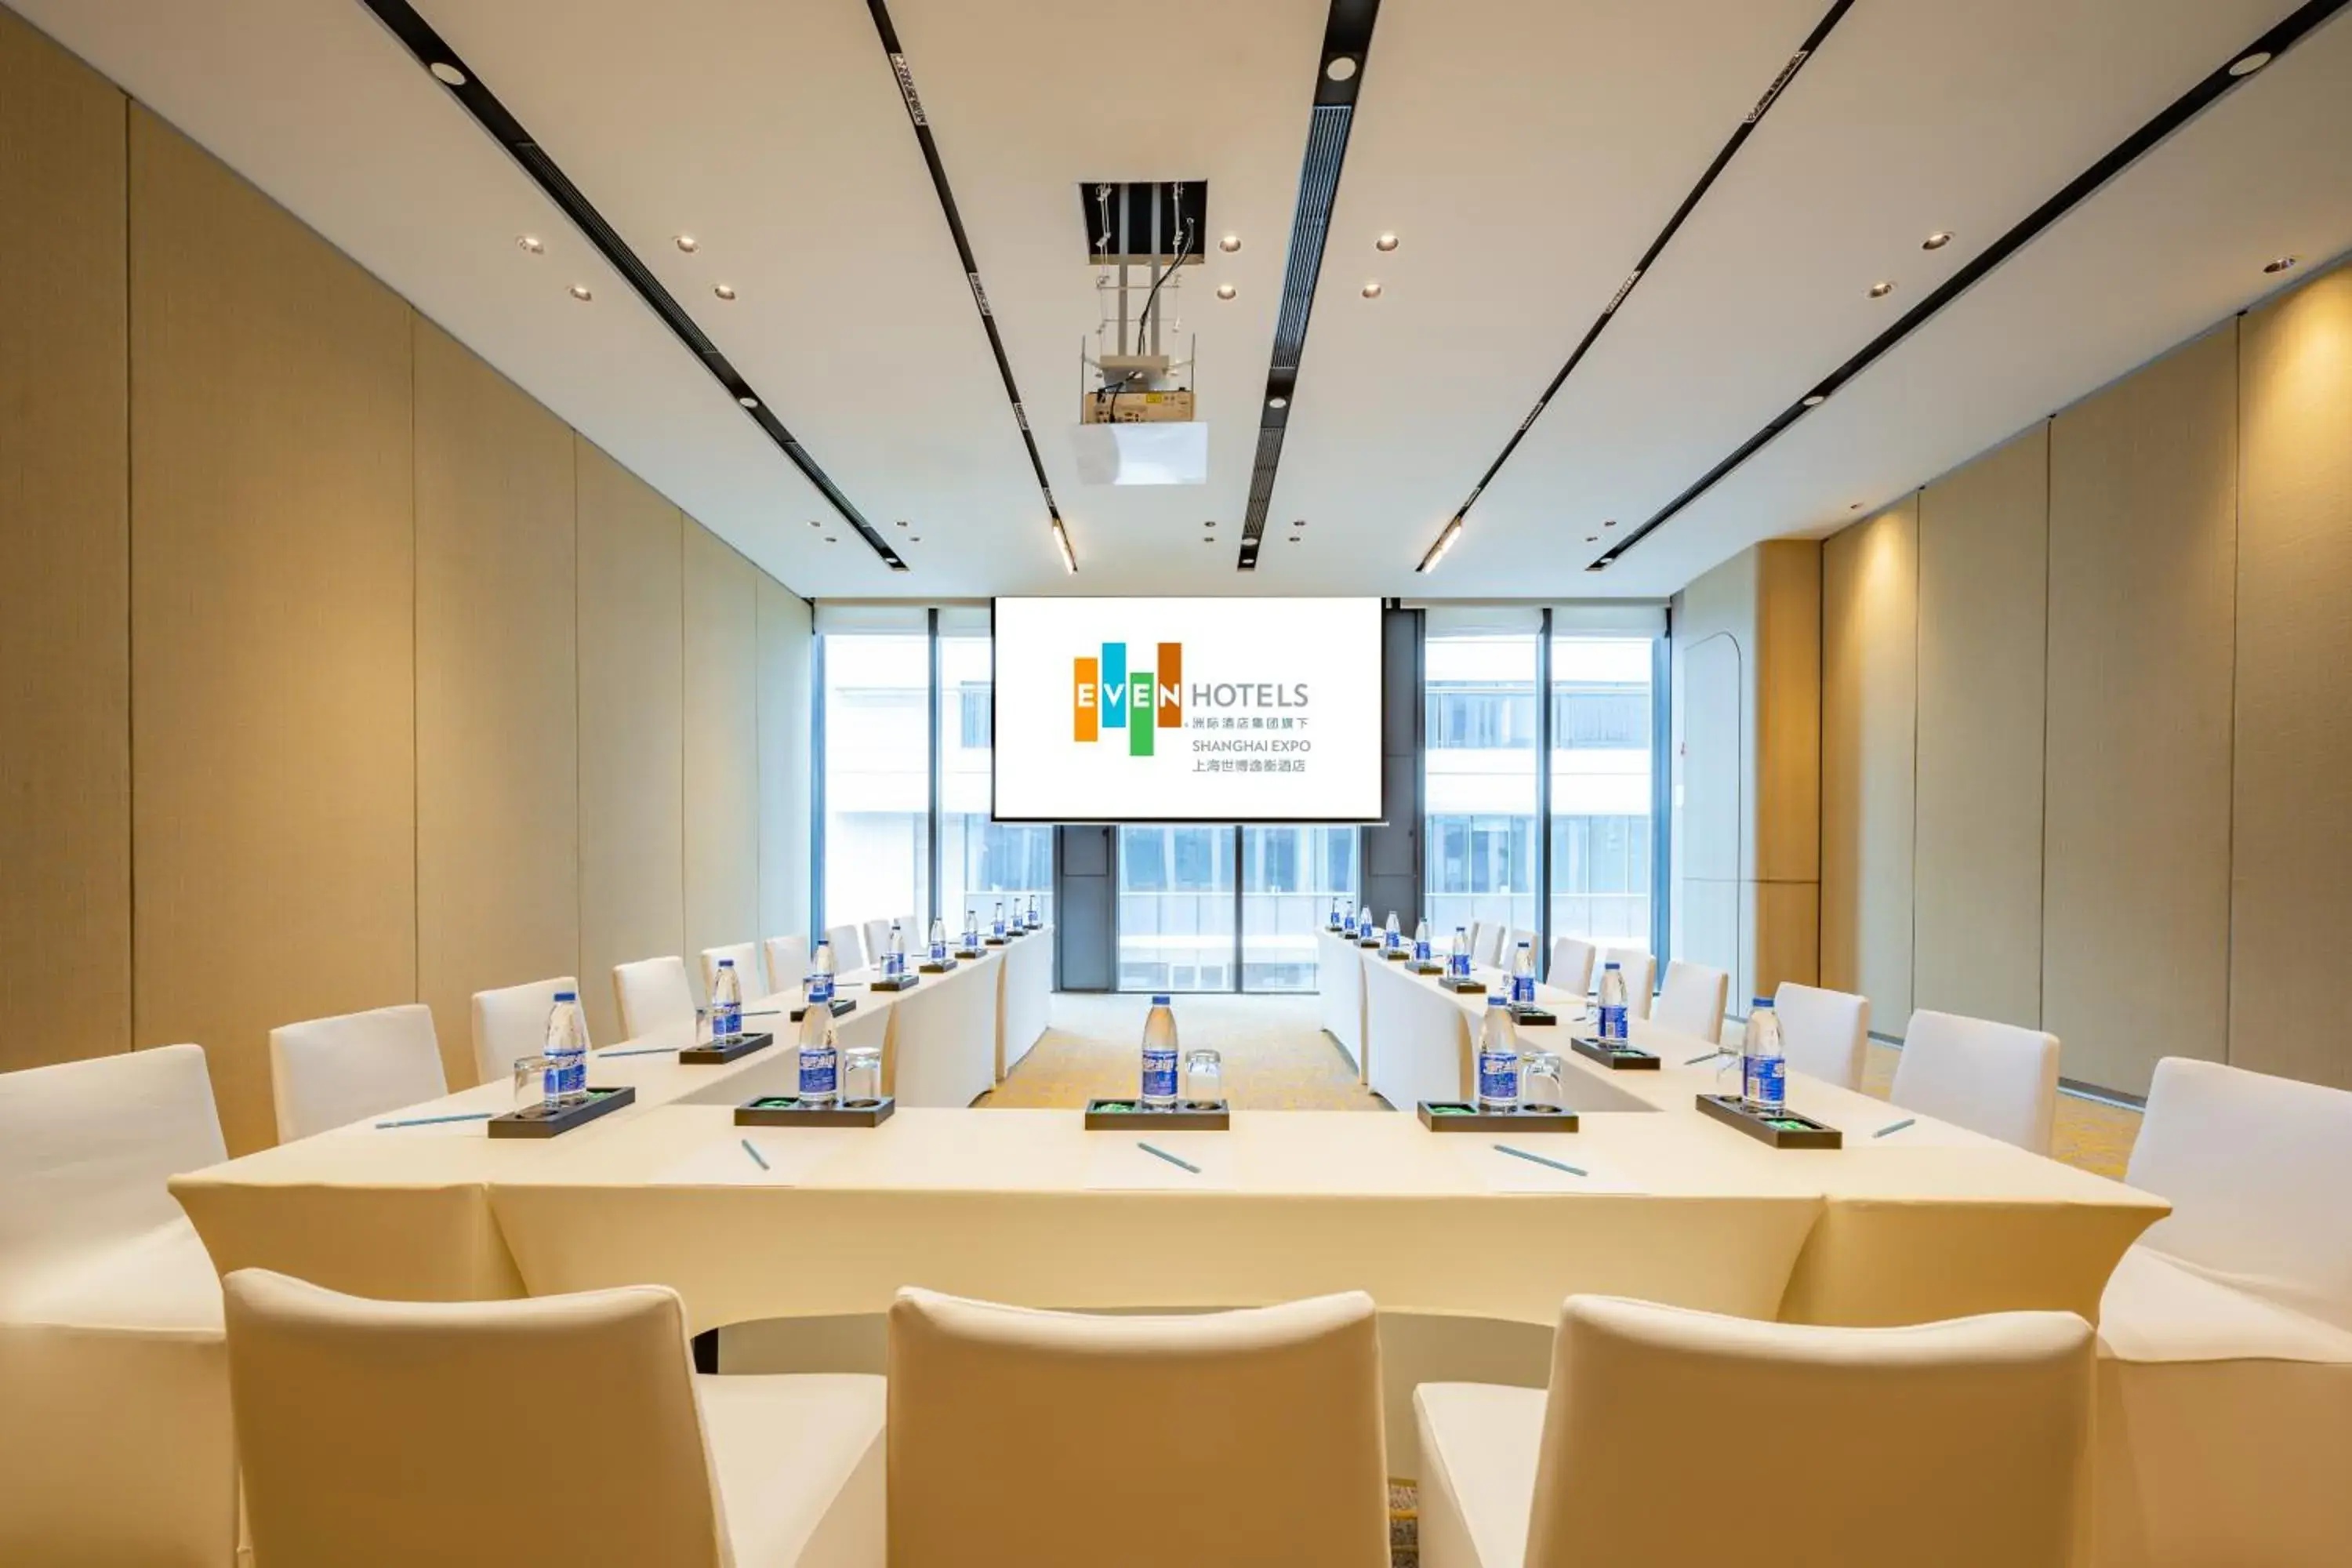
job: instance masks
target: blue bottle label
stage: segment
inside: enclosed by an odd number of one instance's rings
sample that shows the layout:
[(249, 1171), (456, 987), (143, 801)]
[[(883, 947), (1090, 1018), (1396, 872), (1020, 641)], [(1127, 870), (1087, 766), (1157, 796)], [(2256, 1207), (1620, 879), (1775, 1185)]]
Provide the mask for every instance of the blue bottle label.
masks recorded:
[(1513, 998), (1514, 1005), (1533, 1005), (1536, 1001), (1536, 984), (1532, 975), (1519, 975), (1513, 978)]
[(585, 1075), (584, 1054), (577, 1051), (567, 1051), (560, 1058), (562, 1065), (560, 1076), (563, 1093), (568, 1097), (576, 1098), (585, 1093)]
[(1449, 973), (1455, 977), (1468, 977), (1471, 972), (1471, 966), (1469, 955), (1465, 953), (1455, 953), (1449, 956)]
[(836, 1092), (838, 1051), (836, 1047), (804, 1047), (799, 1053), (798, 1079), (799, 1092), (802, 1097), (829, 1096)]
[(1146, 1048), (1143, 1053), (1142, 1094), (1145, 1099), (1171, 1098), (1176, 1094), (1177, 1071), (1177, 1052), (1172, 1048)]
[(544, 1100), (551, 1102), (560, 1100), (565, 1092), (566, 1070), (560, 1058), (551, 1059), (549, 1065), (543, 1069), (541, 1093)]
[(1515, 1053), (1496, 1052), (1482, 1052), (1479, 1058), (1478, 1094), (1482, 1102), (1516, 1103), (1518, 1092), (1518, 1058)]
[(1751, 1056), (1745, 1058), (1746, 1097), (1752, 1105), (1777, 1111), (1785, 1105), (1785, 1059), (1778, 1057), (1763, 1058)]
[(828, 1005), (834, 998), (835, 984), (833, 975), (820, 973), (811, 978), (807, 987), (807, 1001), (813, 1005)]
[(948, 949), (945, 942), (934, 942), (930, 948), (930, 961), (935, 963), (943, 963), (947, 958)]
[(1413, 960), (1418, 963), (1430, 963), (1432, 951), (1431, 944), (1426, 941), (1418, 941), (1413, 945)]
[(1624, 1041), (1628, 1037), (1628, 1011), (1625, 1005), (1602, 1005), (1599, 1009), (1601, 1038)]

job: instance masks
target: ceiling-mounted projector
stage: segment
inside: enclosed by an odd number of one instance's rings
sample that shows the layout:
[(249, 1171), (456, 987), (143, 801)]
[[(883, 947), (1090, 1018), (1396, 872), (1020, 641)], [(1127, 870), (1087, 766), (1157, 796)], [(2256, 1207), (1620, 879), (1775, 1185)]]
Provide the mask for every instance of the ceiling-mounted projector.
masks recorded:
[(1098, 319), (1091, 349), (1082, 341), (1079, 418), (1072, 432), (1080, 480), (1087, 484), (1134, 485), (1201, 484), (1207, 480), (1207, 428), (1197, 418), (1191, 382), (1193, 360), (1173, 360), (1161, 347), (1181, 330), (1181, 268), (1200, 263), (1198, 239), (1206, 226), (1204, 182), (1082, 183), (1079, 191), (1090, 234), (1088, 260), (1096, 274)]

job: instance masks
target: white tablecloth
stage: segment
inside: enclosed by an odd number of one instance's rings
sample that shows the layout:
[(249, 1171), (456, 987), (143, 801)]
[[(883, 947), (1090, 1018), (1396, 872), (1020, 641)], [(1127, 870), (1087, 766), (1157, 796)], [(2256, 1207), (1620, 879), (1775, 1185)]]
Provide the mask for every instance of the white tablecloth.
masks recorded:
[(1003, 957), (1000, 986), (999, 1015), (1000, 1058), (995, 1067), (999, 1080), (1029, 1052), (1046, 1028), (1055, 977), (1055, 933), (1050, 924), (1017, 941)]
[(1356, 942), (1326, 930), (1316, 934), (1319, 1026), (1330, 1034), (1358, 1066), (1360, 1079), (1365, 1062), (1363, 963)]

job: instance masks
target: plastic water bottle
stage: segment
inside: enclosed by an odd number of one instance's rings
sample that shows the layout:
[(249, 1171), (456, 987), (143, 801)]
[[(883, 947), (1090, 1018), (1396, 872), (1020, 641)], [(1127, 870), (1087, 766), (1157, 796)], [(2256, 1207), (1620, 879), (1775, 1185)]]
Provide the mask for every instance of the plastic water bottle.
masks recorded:
[(993, 936), (1002, 940), (1006, 934), (1005, 914), (1003, 902), (1000, 900), (995, 903), (992, 931)]
[(829, 1011), (829, 1005), (834, 999), (835, 973), (835, 958), (829, 940), (820, 937), (812, 960), (813, 967), (805, 986), (805, 1001), (811, 1008)]
[(1361, 907), (1357, 925), (1356, 931), (1359, 941), (1370, 939), (1375, 934), (1373, 914), (1368, 903)]
[(1383, 935), (1384, 949), (1394, 950), (1402, 944), (1402, 938), (1399, 915), (1392, 910), (1387, 919)]
[(555, 993), (548, 1019), (543, 1054), (550, 1064), (542, 1072), (542, 1099), (552, 1104), (573, 1104), (587, 1099), (585, 1080), (586, 1037), (575, 992), (567, 990)]
[(1038, 896), (1033, 892), (1029, 898), (1028, 904), (1027, 923), (1033, 929), (1042, 928), (1042, 918)]
[(1786, 1100), (1785, 1065), (1780, 1030), (1772, 999), (1764, 997), (1753, 998), (1743, 1040), (1744, 1098), (1748, 1108), (1762, 1114), (1775, 1116), (1784, 1111)]
[(899, 922), (894, 920), (891, 924), (885, 963), (885, 975), (891, 977), (902, 977), (906, 972), (906, 957), (905, 938)]
[(834, 1103), (838, 1096), (839, 1055), (835, 1036), (834, 1020), (829, 1007), (813, 1005), (803, 1012), (798, 1034), (798, 1097), (805, 1102), (823, 1107)]
[(948, 945), (943, 920), (935, 916), (929, 929), (929, 962), (934, 964), (944, 964), (948, 957)]
[(709, 1012), (710, 1035), (714, 1041), (734, 1040), (741, 1036), (741, 1001), (740, 982), (731, 959), (720, 959), (712, 985)]
[(1154, 994), (1145, 1025), (1142, 1042), (1141, 1100), (1147, 1108), (1160, 1109), (1173, 1107), (1177, 1100), (1178, 1046), (1177, 1030), (1168, 994)]
[(1533, 1006), (1536, 1002), (1536, 980), (1531, 942), (1522, 939), (1517, 944), (1511, 973), (1512, 1003), (1518, 1006)]
[(1343, 923), (1340, 900), (1336, 895), (1332, 900), (1330, 912), (1327, 923), (1327, 929), (1333, 931), (1341, 931)]
[(1415, 963), (1425, 963), (1431, 962), (1432, 952), (1428, 924), (1425, 918), (1419, 921), (1414, 931), (1412, 957)]
[(1465, 927), (1456, 925), (1450, 947), (1447, 971), (1449, 977), (1467, 978), (1471, 973), (1470, 947)]
[(1481, 1026), (1477, 1063), (1477, 1098), (1480, 1110), (1515, 1110), (1518, 1103), (1519, 1058), (1515, 1025), (1506, 994), (1490, 993)]
[(1620, 963), (1609, 960), (1604, 966), (1600, 990), (1599, 1013), (1600, 1037), (1605, 1040), (1624, 1041), (1628, 1039), (1628, 1010), (1625, 983)]

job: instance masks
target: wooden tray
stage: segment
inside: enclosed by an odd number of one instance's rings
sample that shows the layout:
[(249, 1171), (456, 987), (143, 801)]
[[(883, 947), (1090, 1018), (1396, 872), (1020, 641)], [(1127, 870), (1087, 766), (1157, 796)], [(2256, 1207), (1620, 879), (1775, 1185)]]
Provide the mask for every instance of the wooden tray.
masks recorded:
[(1591, 1037), (1575, 1037), (1570, 1039), (1571, 1049), (1578, 1055), (1612, 1070), (1656, 1070), (1660, 1065), (1660, 1058), (1654, 1054), (1626, 1044), (1610, 1045)]
[(1748, 1108), (1737, 1097), (1700, 1094), (1696, 1097), (1697, 1110), (1772, 1147), (1800, 1149), (1842, 1149), (1842, 1134), (1838, 1130), (1784, 1109), (1780, 1116), (1769, 1119)]
[(1230, 1102), (1222, 1100), (1204, 1106), (1181, 1101), (1173, 1109), (1148, 1109), (1139, 1100), (1099, 1098), (1088, 1100), (1084, 1119), (1087, 1131), (1226, 1131), (1230, 1129)]
[(919, 984), (919, 974), (910, 973), (893, 977), (887, 976), (876, 979), (868, 983), (869, 992), (888, 993), (901, 992), (913, 989)]
[(983, 939), (983, 946), (1003, 946), (1009, 942), (1010, 938), (992, 935)]
[(1384, 949), (1382, 957), (1389, 962), (1411, 963), (1410, 950), (1405, 948), (1396, 948), (1394, 949)]
[(1360, 939), (1356, 942), (1360, 948), (1370, 950), (1381, 948), (1383, 944), (1382, 941), (1377, 937), (1370, 939)]
[(770, 1033), (747, 1033), (723, 1044), (714, 1041), (678, 1050), (677, 1060), (685, 1065), (723, 1065), (739, 1059), (772, 1044), (774, 1036)]
[(799, 1127), (876, 1127), (890, 1118), (895, 1109), (895, 1099), (887, 1096), (877, 1101), (843, 1103), (839, 1100), (822, 1106), (805, 1104), (793, 1096), (763, 1096), (736, 1108), (733, 1120), (740, 1126)]
[(634, 1087), (622, 1086), (614, 1088), (589, 1088), (587, 1100), (561, 1108), (540, 1106), (509, 1112), (491, 1119), (487, 1123), (488, 1137), (545, 1139), (558, 1136), (633, 1102), (635, 1097)]
[(971, 948), (959, 948), (954, 951), (954, 957), (959, 960), (977, 960), (986, 955), (983, 948), (975, 947)]
[(1456, 977), (1444, 979), (1442, 984), (1445, 989), (1457, 994), (1483, 993), (1488, 990), (1488, 982), (1473, 977)]
[[(856, 999), (835, 996), (829, 1005), (833, 1016), (840, 1017), (855, 1010), (856, 1004)], [(801, 1022), (808, 1008), (804, 1005), (793, 1007), (789, 1014), (790, 1021), (796, 1023)]]
[(1423, 1100), (1417, 1103), (1417, 1113), (1423, 1124), (1433, 1132), (1574, 1132), (1579, 1131), (1579, 1114), (1572, 1110), (1519, 1109), (1509, 1112), (1482, 1110), (1473, 1102), (1434, 1102)]
[(1444, 964), (1439, 961), (1423, 961), (1415, 960), (1409, 963), (1409, 969), (1412, 973), (1423, 975), (1443, 975), (1444, 972)]

